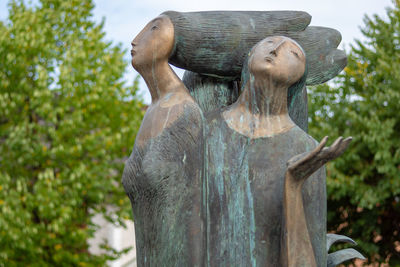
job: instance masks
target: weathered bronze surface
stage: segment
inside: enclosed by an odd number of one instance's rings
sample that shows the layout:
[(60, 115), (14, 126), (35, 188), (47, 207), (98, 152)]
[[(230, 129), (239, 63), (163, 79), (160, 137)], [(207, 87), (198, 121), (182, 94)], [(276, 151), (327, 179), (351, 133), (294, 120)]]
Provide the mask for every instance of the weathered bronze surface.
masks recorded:
[[(283, 219), (285, 207), (283, 202), (286, 166), (287, 161), (299, 154), (310, 151), (316, 147), (316, 142), (291, 121), (287, 109), (287, 90), (293, 85), (302, 87), (299, 81), (304, 82), (305, 56), (301, 48), (290, 39), (283, 37), (265, 38), (253, 48), (248, 61), (249, 77), (237, 102), (222, 111), (207, 116), (206, 152), (213, 151), (206, 155), (207, 168), (206, 177), (208, 201), (207, 216), (207, 250), (210, 256), (210, 262), (216, 266), (277, 266), (283, 266), (281, 251), (283, 233), (284, 235)], [(326, 199), (324, 172), (320, 171), (306, 183), (303, 197), (301, 190), (293, 193), (296, 200), (305, 198), (308, 224), (298, 222), (303, 213), (302, 202), (290, 201), (289, 213), (296, 213), (288, 225), (292, 227), (285, 231), (293, 234), (293, 227), (301, 225), (296, 233), (309, 241), (306, 245), (311, 248), (311, 258), (322, 266), (326, 258), (325, 240), (326, 228), (326, 203), (320, 200)], [(302, 244), (296, 251), (308, 248)], [(315, 252), (313, 251), (311, 241), (315, 244)], [(298, 252), (303, 256), (309, 254)], [(307, 228), (312, 229), (309, 234)]]
[[(326, 193), (324, 164), (343, 153), (351, 139), (338, 138), (331, 147), (326, 147), (326, 137), (319, 145), (307, 132), (307, 98), (305, 85), (323, 82), (333, 77), (344, 67), (346, 60), (344, 53), (336, 49), (340, 41), (340, 34), (331, 28), (307, 27), (311, 19), (307, 13), (294, 11), (248, 12), (204, 12), (182, 13), (168, 11), (153, 20), (132, 40), (132, 65), (144, 78), (152, 97), (152, 102), (145, 115), (131, 155), (126, 163), (122, 183), (132, 203), (135, 225), (138, 266), (333, 266), (345, 260), (361, 256), (353, 251), (326, 253), (334, 240), (347, 241), (343, 238), (326, 237)], [(181, 81), (169, 66), (168, 61), (189, 70)]]
[[(351, 138), (344, 139), (341, 137), (334, 142), (331, 147), (325, 147), (327, 140), (326, 136), (318, 146), (311, 151), (295, 156), (288, 161), (285, 179), (283, 203), (284, 203), (283, 237), (281, 250), (282, 252), (282, 266), (325, 266), (326, 258), (321, 261), (321, 255), (325, 255), (324, 252), (315, 249), (316, 245), (321, 247), (321, 243), (316, 244), (313, 235), (319, 234), (313, 231), (309, 222), (309, 218), (315, 216), (315, 211), (311, 215), (304, 212), (309, 204), (304, 196), (301, 191), (305, 187), (304, 183), (307, 179), (327, 162), (341, 155), (349, 145)], [(323, 197), (317, 200), (322, 201)], [(325, 178), (320, 176), (318, 179)]]
[[(169, 11), (163, 13), (170, 17), (175, 29), (175, 47), (169, 61), (172, 64), (190, 71), (190, 75), (184, 75), (183, 82), (204, 112), (211, 111), (211, 107), (224, 107), (235, 101), (238, 96), (234, 82), (228, 82), (244, 80), (241, 76), (246, 76), (246, 58), (251, 48), (259, 41), (269, 36), (277, 35), (290, 37), (298, 42), (305, 50), (307, 57), (307, 69), (306, 84), (310, 85), (322, 83), (334, 77), (345, 67), (347, 60), (345, 52), (337, 49), (342, 37), (339, 32), (331, 28), (308, 26), (311, 20), (311, 16), (305, 12), (299, 11), (218, 11), (196, 12), (179, 12)], [(297, 90), (289, 90), (288, 95), (289, 114), (293, 121), (301, 128), (306, 131), (308, 130), (307, 92), (305, 87)], [(211, 94), (219, 96), (209, 102)], [(209, 93), (220, 89), (222, 93)], [(210, 79), (215, 79), (211, 84)]]
[(145, 80), (152, 97), (152, 103), (148, 108), (136, 138), (135, 145), (131, 155), (126, 163), (122, 181), (125, 189), (132, 203), (135, 225), (137, 256), (137, 262), (139, 266), (204, 266), (205, 253), (204, 244), (202, 205), (203, 132), (202, 112), (181, 81), (172, 70), (168, 63), (168, 58), (173, 48), (174, 40), (174, 28), (169, 18), (165, 16), (159, 16), (148, 24), (132, 42), (132, 65), (142, 76)]
[(344, 52), (336, 49), (342, 39), (339, 32), (330, 28), (310, 26), (311, 17), (308, 13), (300, 11), (218, 11), (196, 12), (179, 12), (169, 11), (162, 13), (169, 16), (174, 25), (175, 31), (175, 48), (170, 59), (170, 63), (177, 66), (194, 72), (212, 76), (235, 79), (240, 77), (245, 59), (249, 51), (256, 43), (269, 36), (287, 36), (298, 42), (304, 49), (308, 58), (308, 68), (307, 85), (322, 83), (336, 76), (346, 66), (346, 56)]

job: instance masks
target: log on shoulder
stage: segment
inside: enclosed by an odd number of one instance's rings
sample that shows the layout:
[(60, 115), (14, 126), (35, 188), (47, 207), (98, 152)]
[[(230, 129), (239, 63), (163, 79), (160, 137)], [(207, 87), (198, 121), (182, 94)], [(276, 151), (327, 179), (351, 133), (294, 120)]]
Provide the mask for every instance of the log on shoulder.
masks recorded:
[(183, 12), (168, 11), (163, 13), (169, 17), (174, 24), (175, 36), (175, 48), (169, 59), (170, 63), (181, 68), (205, 75), (234, 80), (240, 78), (243, 64), (248, 53), (255, 44), (268, 36), (281, 35), (289, 37), (297, 41), (304, 49), (307, 55), (308, 74), (307, 85), (322, 83), (336, 76), (346, 66), (346, 56), (344, 52), (336, 49), (342, 39), (339, 32), (333, 29), (321, 27), (308, 27), (312, 17), (307, 13), (302, 11), (229, 11)]

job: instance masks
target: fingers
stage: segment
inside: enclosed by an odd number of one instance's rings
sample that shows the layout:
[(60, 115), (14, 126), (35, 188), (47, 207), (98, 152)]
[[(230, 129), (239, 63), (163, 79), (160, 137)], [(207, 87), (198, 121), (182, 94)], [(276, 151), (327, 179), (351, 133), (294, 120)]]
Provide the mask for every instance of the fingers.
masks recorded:
[(332, 145), (326, 148), (326, 161), (332, 160), (340, 155), (340, 151), (341, 145), (343, 141), (343, 137), (341, 135), (340, 137), (336, 139)]
[(315, 160), (318, 156), (318, 155), (324, 147), (326, 145), (328, 138), (326, 135), (315, 149), (308, 153), (307, 152), (296, 156), (292, 158), (288, 161), (288, 165), (289, 165), (288, 169), (292, 171), (304, 164), (312, 164), (313, 160)]
[(346, 150), (348, 146), (352, 139), (352, 137), (349, 137), (345, 139), (342, 137), (338, 137), (333, 144), (329, 147), (324, 148), (323, 151), (324, 158), (328, 161), (338, 157)]
[(325, 146), (327, 142), (328, 138), (328, 136), (325, 136), (321, 141), (318, 146), (314, 149), (314, 151), (318, 151), (318, 152), (322, 150)]
[(352, 141), (352, 137), (349, 137), (341, 141), (341, 143), (340, 143), (336, 153), (338, 157), (339, 156), (348, 148), (348, 147), (351, 141)]
[(328, 136), (325, 136), (315, 149), (312, 151), (311, 152), (307, 157), (307, 159), (311, 158), (320, 153), (321, 151), (325, 146), (327, 142), (328, 138)]
[(329, 137), (325, 136), (321, 141), (316, 148), (309, 153), (304, 153), (296, 156), (292, 158), (288, 161), (288, 171), (292, 172), (292, 175), (299, 181), (305, 180), (310, 175), (321, 167), (327, 162), (341, 155), (347, 148), (353, 137), (349, 137), (345, 139), (342, 137), (337, 138), (333, 144), (329, 147), (325, 147), (325, 146)]
[(352, 141), (353, 138), (350, 136), (351, 137), (347, 137), (344, 141), (345, 142), (348, 144)]
[(335, 141), (331, 146), (333, 149), (338, 148), (339, 148), (341, 143), (342, 143), (343, 139), (343, 138), (341, 135), (340, 137), (335, 140)]

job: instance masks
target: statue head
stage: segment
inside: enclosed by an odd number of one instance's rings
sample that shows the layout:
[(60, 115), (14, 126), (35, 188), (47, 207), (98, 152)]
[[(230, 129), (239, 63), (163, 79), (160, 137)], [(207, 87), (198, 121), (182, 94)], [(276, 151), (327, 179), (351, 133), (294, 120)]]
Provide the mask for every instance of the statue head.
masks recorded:
[(306, 58), (303, 49), (293, 40), (289, 38), (281, 36), (274, 36), (265, 38), (254, 46), (250, 53), (248, 61), (248, 70), (256, 80), (263, 80), (275, 84), (285, 85), (285, 86), (290, 87), (301, 79), (305, 73), (306, 65)]
[(132, 57), (132, 66), (139, 72), (144, 69), (147, 69), (162, 61), (166, 61), (167, 62), (170, 55), (173, 50), (174, 44), (174, 27), (168, 16), (164, 15), (160, 15), (148, 23), (138, 35), (134, 39), (131, 43), (132, 47), (131, 53)]

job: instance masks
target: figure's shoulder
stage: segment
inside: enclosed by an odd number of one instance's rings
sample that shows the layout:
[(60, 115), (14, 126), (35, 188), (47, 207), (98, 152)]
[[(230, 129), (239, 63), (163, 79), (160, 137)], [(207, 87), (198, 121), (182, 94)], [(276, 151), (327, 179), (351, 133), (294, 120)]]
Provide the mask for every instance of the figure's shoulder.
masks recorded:
[(204, 120), (204, 116), (202, 111), (198, 104), (193, 100), (193, 102), (191, 101), (186, 102), (184, 105), (184, 117), (189, 119), (192, 121), (194, 121), (199, 122)]
[(185, 120), (197, 121), (199, 122), (203, 120), (203, 114), (201, 109), (198, 104), (188, 92), (182, 91), (184, 92), (176, 92), (167, 94), (161, 99), (160, 99), (156, 105), (158, 110), (166, 115), (170, 116), (173, 114), (178, 118)]
[(137, 135), (135, 143), (139, 143), (142, 147), (149, 141), (161, 135), (167, 135), (172, 132), (177, 132), (188, 131), (195, 132), (200, 130), (203, 126), (203, 117), (202, 112), (198, 105), (191, 97), (184, 94), (175, 95), (174, 93), (153, 103), (148, 107)]
[(172, 108), (187, 107), (195, 108), (195, 109), (199, 108), (196, 102), (186, 89), (181, 91), (175, 92), (171, 92), (166, 94), (161, 98), (157, 101), (157, 106), (161, 108), (168, 109)]

